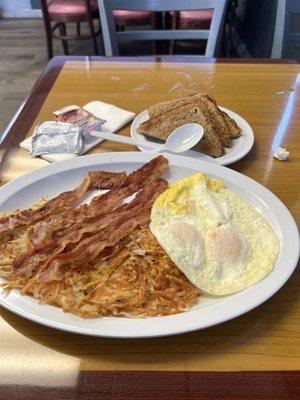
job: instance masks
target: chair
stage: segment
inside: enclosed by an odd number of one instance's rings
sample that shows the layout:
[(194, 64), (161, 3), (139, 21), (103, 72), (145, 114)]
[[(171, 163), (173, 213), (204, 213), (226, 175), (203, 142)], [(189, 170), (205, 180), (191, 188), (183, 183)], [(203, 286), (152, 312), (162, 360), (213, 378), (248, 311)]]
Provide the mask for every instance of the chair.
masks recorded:
[(271, 58), (288, 58), (288, 46), (290, 42), (296, 42), (300, 43), (300, 0), (278, 0), (276, 20), (275, 27), (272, 50)]
[(175, 18), (176, 14), (177, 14), (178, 23), (178, 27), (175, 28), (194, 29), (209, 29), (212, 20), (213, 14), (214, 9), (205, 9), (207, 10), (189, 11), (184, 11), (178, 12), (173, 14)]
[[(209, 29), (210, 27), (213, 16), (213, 9), (203, 9), (205, 10), (191, 11), (187, 11), (173, 12), (171, 16), (172, 18), (172, 29)], [(176, 43), (173, 39), (170, 44), (169, 50), (169, 54), (173, 54)]]
[[(155, 29), (156, 23), (155, 14), (147, 11), (138, 11), (118, 10), (114, 10), (113, 15), (115, 22), (117, 31), (124, 31), (126, 26), (128, 27), (137, 26), (149, 25), (153, 29)], [(156, 44), (152, 40), (152, 49), (155, 54), (156, 52)]]
[[(212, 57), (216, 56), (222, 30), (227, 2), (229, 0), (174, 0), (170, 1), (164, 0), (98, 0), (105, 52), (105, 56), (115, 56), (119, 55), (118, 48), (118, 42), (123, 40), (127, 41), (154, 40), (193, 40), (206, 39), (207, 43), (205, 53), (205, 57)], [(113, 14), (115, 9), (133, 11), (135, 10), (156, 12), (179, 11), (188, 11), (204, 9), (205, 10), (214, 9), (210, 30), (206, 29), (186, 30), (162, 30), (134, 31), (116, 32)]]
[[(41, 0), (42, 10), (46, 35), (48, 56), (50, 60), (53, 56), (53, 39), (60, 39), (62, 43), (64, 54), (68, 55), (68, 40), (79, 40), (92, 39), (94, 48), (96, 54), (99, 54), (97, 40), (96, 38), (100, 31), (95, 31), (92, 19), (99, 18), (99, 14), (97, 0)], [(67, 35), (66, 28), (66, 23), (76, 23), (76, 35)], [(80, 31), (80, 23), (87, 21), (90, 33), (88, 34), (82, 35)], [(60, 34), (55, 34), (58, 28)]]
[(119, 10), (115, 10), (114, 9), (113, 14), (117, 28), (118, 30), (123, 31), (126, 25), (127, 26), (136, 26), (151, 25), (152, 23), (152, 14), (151, 12), (143, 11), (137, 11)]

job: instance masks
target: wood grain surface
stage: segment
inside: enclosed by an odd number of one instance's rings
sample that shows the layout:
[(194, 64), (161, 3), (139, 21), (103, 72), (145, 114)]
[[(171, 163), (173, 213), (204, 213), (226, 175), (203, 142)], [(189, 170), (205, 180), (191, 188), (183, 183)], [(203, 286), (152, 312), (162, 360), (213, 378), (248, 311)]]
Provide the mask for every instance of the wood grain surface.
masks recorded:
[[(20, 140), (31, 133), (36, 123), (53, 118), (51, 113), (60, 107), (72, 104), (82, 105), (93, 100), (101, 100), (138, 113), (154, 103), (197, 91), (212, 93), (219, 103), (243, 116), (253, 127), (255, 134), (255, 146), (249, 155), (230, 167), (255, 179), (275, 193), (287, 206), (299, 225), (300, 221), (300, 89), (300, 65), (291, 63), (247, 63), (197, 62), (193, 60), (174, 60), (170, 62), (91, 60), (66, 61), (61, 71), (50, 69), (41, 79), (29, 98), (30, 105), (19, 119), (0, 148), (2, 156), (0, 168), (0, 180), (4, 183), (22, 174), (47, 164), (43, 159), (30, 159), (27, 152), (17, 147)], [(206, 330), (169, 338), (142, 340), (113, 340), (80, 336), (61, 332), (34, 324), (2, 309), (0, 324), (0, 383), (29, 385), (42, 381), (51, 386), (51, 382), (60, 382), (61, 377), (70, 384), (76, 380), (78, 371), (142, 370), (147, 371), (297, 371), (300, 365), (300, 278), (298, 269), (283, 288), (270, 300), (255, 310), (232, 321)], [(91, 152), (98, 153), (110, 151), (137, 150), (133, 147), (105, 141)], [(272, 149), (279, 146), (287, 147), (291, 155), (288, 162), (280, 162), (272, 157)], [(128, 125), (120, 133), (129, 135)]]

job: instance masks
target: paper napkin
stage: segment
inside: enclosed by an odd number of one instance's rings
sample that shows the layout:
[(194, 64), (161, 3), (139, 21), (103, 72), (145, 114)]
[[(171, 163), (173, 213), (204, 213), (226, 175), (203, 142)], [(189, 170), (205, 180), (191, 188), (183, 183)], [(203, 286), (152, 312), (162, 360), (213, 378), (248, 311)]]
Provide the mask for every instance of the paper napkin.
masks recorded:
[[(93, 114), (97, 117), (104, 119), (107, 121), (102, 127), (102, 132), (114, 133), (116, 132), (132, 120), (134, 119), (135, 115), (134, 113), (122, 109), (113, 105), (109, 104), (99, 101), (94, 101), (85, 105), (83, 108)], [(103, 141), (104, 139), (90, 135), (89, 139), (84, 141), (83, 147), (82, 151), (80, 155), (84, 154), (97, 145)], [(40, 156), (50, 162), (55, 162), (76, 157), (79, 155), (71, 154), (46, 154)], [(20, 143), (20, 147), (21, 147), (29, 151), (31, 150), (31, 136)]]

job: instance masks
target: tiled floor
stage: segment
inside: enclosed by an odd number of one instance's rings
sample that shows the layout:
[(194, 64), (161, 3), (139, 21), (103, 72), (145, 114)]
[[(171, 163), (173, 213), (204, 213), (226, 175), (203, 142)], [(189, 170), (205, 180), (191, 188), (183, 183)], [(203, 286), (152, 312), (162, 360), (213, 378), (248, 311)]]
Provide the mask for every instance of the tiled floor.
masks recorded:
[[(18, 107), (26, 98), (33, 84), (38, 77), (48, 60), (46, 50), (43, 23), (41, 19), (27, 19), (11, 20), (7, 19), (5, 20), (0, 20), (0, 133), (4, 129), (16, 111)], [(93, 54), (92, 45), (87, 41), (74, 41), (70, 46), (70, 52), (76, 54)], [(55, 55), (62, 55), (61, 45), (59, 41), (54, 41)]]

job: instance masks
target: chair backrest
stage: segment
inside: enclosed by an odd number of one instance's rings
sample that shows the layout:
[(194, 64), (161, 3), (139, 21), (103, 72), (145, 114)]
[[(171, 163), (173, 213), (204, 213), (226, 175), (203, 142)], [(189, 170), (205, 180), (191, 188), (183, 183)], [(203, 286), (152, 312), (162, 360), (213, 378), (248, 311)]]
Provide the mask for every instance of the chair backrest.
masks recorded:
[[(116, 56), (119, 54), (118, 49), (118, 42), (124, 40), (124, 41), (157, 40), (175, 40), (186, 39), (193, 40), (206, 39), (207, 41), (205, 56), (210, 57), (216, 56), (221, 34), (228, 0), (98, 0), (102, 28), (102, 32), (106, 56)], [(117, 32), (113, 15), (113, 10), (131, 10), (159, 12), (174, 11), (180, 11), (201, 10), (203, 9), (213, 9), (214, 11), (210, 29), (192, 30), (153, 30)]]
[(284, 58), (288, 56), (288, 46), (289, 42), (300, 42), (300, 0), (278, 0), (277, 9), (277, 13), (274, 34), (272, 52), (272, 58)]

